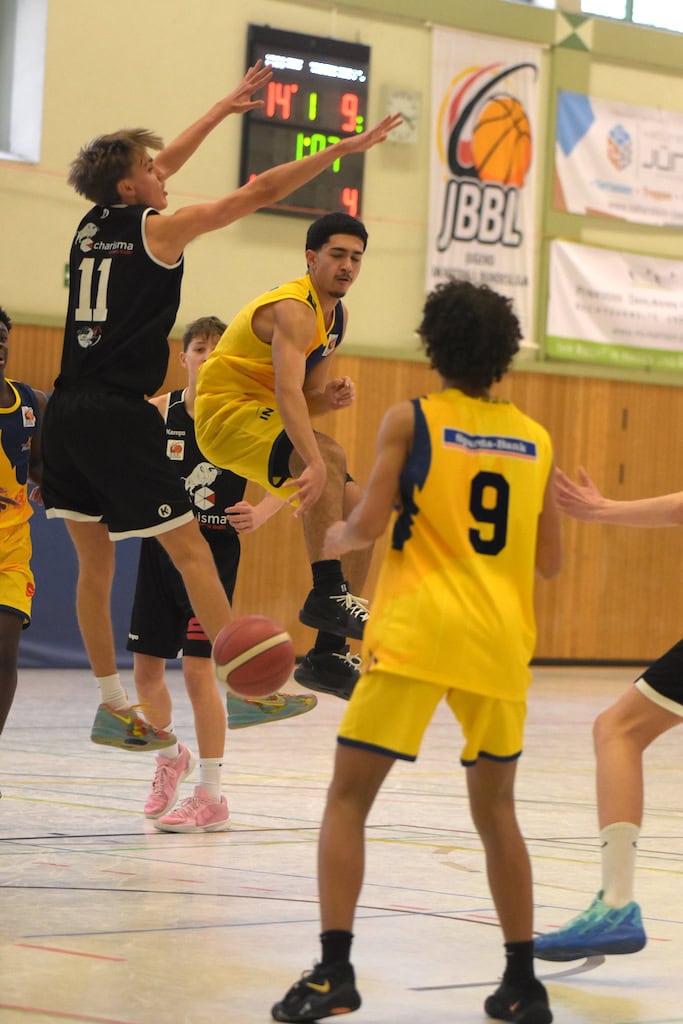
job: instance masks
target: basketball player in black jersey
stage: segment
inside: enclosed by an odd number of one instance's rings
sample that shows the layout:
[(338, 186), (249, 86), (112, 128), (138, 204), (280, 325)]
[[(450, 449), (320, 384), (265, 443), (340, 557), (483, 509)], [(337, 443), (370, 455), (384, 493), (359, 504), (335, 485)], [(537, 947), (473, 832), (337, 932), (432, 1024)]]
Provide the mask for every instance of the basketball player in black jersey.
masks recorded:
[(100, 136), (83, 148), (71, 165), (68, 183), (94, 204), (79, 223), (71, 246), (69, 300), (60, 373), (46, 411), (43, 494), (48, 516), (64, 518), (78, 557), (77, 613), (82, 636), (100, 691), (100, 703), (91, 735), (93, 741), (130, 750), (155, 749), (173, 745), (177, 738), (149, 726), (131, 707), (117, 671), (110, 608), (115, 556), (113, 541), (130, 536), (156, 536), (180, 572), (196, 614), (211, 642), (232, 615), (209, 549), (191, 509), (184, 486), (170, 464), (158, 456), (165, 443), (163, 421), (146, 399), (163, 384), (168, 362), (167, 338), (179, 306), (184, 247), (197, 236), (223, 227), (289, 194), (346, 154), (365, 151), (383, 140), (400, 119), (387, 117), (368, 133), (350, 136), (320, 153), (268, 170), (224, 198), (183, 207), (170, 216), (161, 213), (167, 206), (166, 180), (184, 165), (211, 131), (231, 113), (242, 113), (263, 104), (251, 96), (269, 81), (272, 72), (258, 63), (249, 69), (239, 85), (165, 147), (160, 137), (141, 128)]
[[(215, 682), (209, 641), (193, 611), (180, 575), (155, 537), (145, 537), (141, 544), (135, 595), (127, 647), (134, 652), (134, 677), (137, 694), (148, 722), (172, 732), (172, 702), (165, 678), (166, 660), (181, 653), (185, 685), (192, 704), (199, 757), (199, 778), (194, 793), (174, 808), (181, 784), (194, 769), (195, 755), (181, 742), (158, 753), (154, 780), (143, 811), (161, 831), (215, 831), (228, 823), (228, 807), (220, 792), (226, 730), (224, 708)], [(231, 602), (240, 558), (240, 532), (251, 532), (282, 507), (283, 501), (269, 494), (255, 506), (244, 500), (247, 480), (208, 462), (200, 452), (195, 438), (194, 408), (198, 370), (218, 342), (227, 325), (214, 316), (204, 316), (189, 324), (184, 333), (180, 361), (187, 374), (187, 387), (150, 399), (160, 412), (165, 425), (166, 447), (161, 457), (168, 458), (182, 480), (204, 537), (209, 544), (225, 592)], [(228, 727), (234, 729), (290, 718), (311, 711), (317, 703), (314, 695), (277, 693), (262, 699), (245, 700), (227, 693)]]

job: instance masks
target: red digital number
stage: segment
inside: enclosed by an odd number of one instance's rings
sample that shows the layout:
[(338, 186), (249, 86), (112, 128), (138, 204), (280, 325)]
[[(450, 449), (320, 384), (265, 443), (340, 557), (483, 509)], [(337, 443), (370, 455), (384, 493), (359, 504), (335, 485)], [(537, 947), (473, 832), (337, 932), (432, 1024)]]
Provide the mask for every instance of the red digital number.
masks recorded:
[(356, 217), (358, 213), (359, 201), (358, 189), (354, 188), (344, 187), (342, 190), (342, 204), (349, 215)]
[(342, 95), (340, 102), (340, 110), (341, 114), (344, 119), (341, 125), (341, 130), (347, 132), (356, 132), (358, 123), (358, 116), (359, 98), (357, 94), (351, 93), (346, 93)]
[(274, 81), (268, 83), (265, 107), (265, 112), (267, 117), (274, 117), (278, 111), (283, 120), (288, 120), (291, 116), (291, 109), (292, 97), (298, 90), (298, 84), (285, 84)]

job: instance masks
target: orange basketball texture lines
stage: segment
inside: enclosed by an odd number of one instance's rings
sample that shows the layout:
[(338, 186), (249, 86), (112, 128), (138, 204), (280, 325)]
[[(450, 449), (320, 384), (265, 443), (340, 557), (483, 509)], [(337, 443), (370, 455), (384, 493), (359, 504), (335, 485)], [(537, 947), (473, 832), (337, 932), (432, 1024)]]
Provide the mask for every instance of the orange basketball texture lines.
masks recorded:
[(480, 180), (496, 182), (506, 185), (522, 186), (531, 163), (532, 149), (531, 131), (527, 115), (521, 103), (516, 98), (501, 94), (490, 99), (479, 115), (472, 134), (472, 148), (473, 162), (478, 172)]

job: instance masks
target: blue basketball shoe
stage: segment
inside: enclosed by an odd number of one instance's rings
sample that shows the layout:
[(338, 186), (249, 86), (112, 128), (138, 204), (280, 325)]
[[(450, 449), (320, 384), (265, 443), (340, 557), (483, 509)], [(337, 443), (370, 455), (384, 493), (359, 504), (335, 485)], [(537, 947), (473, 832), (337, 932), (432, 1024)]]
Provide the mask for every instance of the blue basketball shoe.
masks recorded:
[(597, 955), (612, 955), (638, 952), (646, 945), (647, 939), (642, 922), (640, 907), (634, 900), (619, 908), (610, 907), (603, 902), (601, 890), (587, 909), (558, 930), (534, 937), (534, 957), (550, 961), (569, 961)]

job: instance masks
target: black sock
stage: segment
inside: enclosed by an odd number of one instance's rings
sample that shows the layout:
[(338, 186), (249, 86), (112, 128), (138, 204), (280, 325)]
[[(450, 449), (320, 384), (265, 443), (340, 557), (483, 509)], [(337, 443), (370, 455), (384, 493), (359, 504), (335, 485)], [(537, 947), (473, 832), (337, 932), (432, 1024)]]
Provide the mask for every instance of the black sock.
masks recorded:
[(350, 952), (353, 936), (350, 931), (338, 930), (328, 930), (320, 934), (322, 952), (321, 963), (325, 965), (333, 963), (350, 963)]
[(320, 654), (338, 652), (345, 652), (346, 648), (345, 639), (335, 634), (320, 631), (317, 635), (314, 647), (315, 652)]
[(340, 559), (318, 561), (312, 563), (313, 585), (315, 591), (324, 596), (345, 592), (345, 582)]
[(503, 978), (504, 983), (521, 988), (525, 988), (536, 982), (533, 965), (533, 940), (523, 942), (515, 942), (505, 943), (506, 966)]

